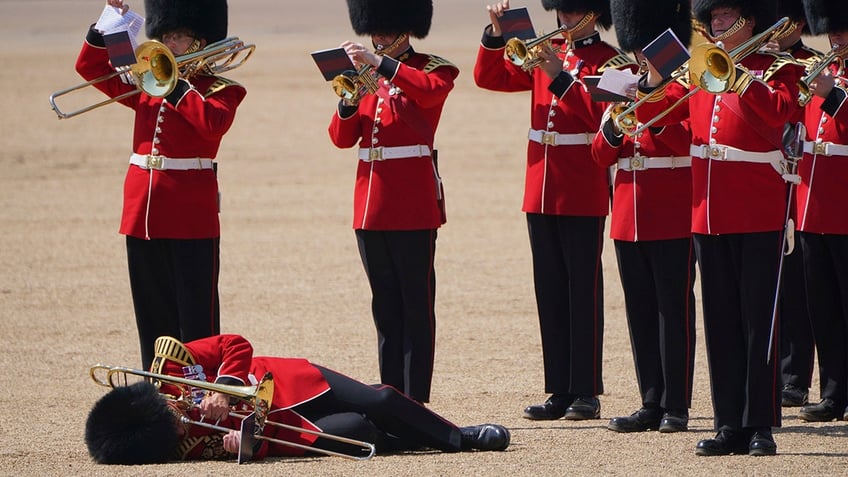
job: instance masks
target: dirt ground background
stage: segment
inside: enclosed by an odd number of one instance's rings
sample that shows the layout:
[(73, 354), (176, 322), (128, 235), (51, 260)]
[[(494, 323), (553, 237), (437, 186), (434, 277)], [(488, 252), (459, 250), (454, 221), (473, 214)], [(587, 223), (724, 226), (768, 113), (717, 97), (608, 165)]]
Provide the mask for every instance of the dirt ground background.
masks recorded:
[[(449, 220), (438, 237), (437, 351), (431, 408), (461, 425), (498, 421), (512, 429), (512, 444), (506, 453), (381, 455), (365, 463), (332, 458), (274, 459), (239, 467), (230, 462), (173, 464), (143, 467), (109, 467), (92, 465), (82, 440), (84, 421), (91, 404), (106, 391), (89, 380), (88, 368), (96, 363), (137, 366), (138, 352), (126, 270), (123, 238), (117, 233), (123, 177), (129, 152), (132, 116), (128, 109), (113, 104), (70, 120), (58, 121), (47, 102), (49, 93), (80, 82), (72, 66), (88, 25), (95, 21), (105, 2), (90, 0), (3, 0), (0, 4), (0, 85), (4, 94), (0, 162), (0, 366), (0, 475), (173, 475), (177, 474), (422, 475), (839, 475), (848, 472), (848, 434), (845, 423), (809, 424), (797, 420), (795, 409), (785, 412), (784, 427), (775, 432), (780, 454), (773, 458), (730, 457), (698, 458), (693, 452), (696, 441), (714, 434), (700, 315), (691, 432), (671, 435), (610, 433), (605, 427), (609, 417), (629, 414), (640, 405), (612, 245), (605, 244), (605, 387), (601, 420), (534, 422), (521, 418), (522, 407), (544, 400), (541, 355), (524, 215), (520, 212), (529, 99), (526, 94), (497, 94), (480, 90), (473, 85), (472, 68), (482, 28), (487, 21), (484, 0), (436, 0), (431, 36), (414, 44), (419, 51), (432, 52), (454, 61), (463, 71), (447, 104), (437, 139), (446, 188)], [(332, 146), (325, 131), (337, 101), (308, 54), (353, 38), (344, 0), (314, 0), (302, 3), (261, 0), (230, 0), (230, 33), (258, 45), (253, 59), (228, 76), (246, 85), (249, 93), (219, 154), (221, 189), (223, 193), (221, 298), (223, 331), (241, 333), (253, 341), (257, 354), (305, 357), (368, 382), (378, 381), (375, 335), (369, 309), (369, 293), (350, 226), (355, 154)], [(553, 30), (554, 17), (533, 0), (528, 5), (538, 30)], [(73, 100), (87, 104), (101, 97), (83, 92)], [(131, 7), (142, 9), (142, 0), (132, 0)], [(811, 398), (818, 399), (816, 380)]]

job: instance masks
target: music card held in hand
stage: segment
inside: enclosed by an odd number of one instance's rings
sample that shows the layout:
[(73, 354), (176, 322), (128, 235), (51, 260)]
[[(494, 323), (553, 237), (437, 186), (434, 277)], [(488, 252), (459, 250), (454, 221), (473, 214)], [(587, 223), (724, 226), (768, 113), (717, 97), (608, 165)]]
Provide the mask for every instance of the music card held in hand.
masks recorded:
[(598, 88), (622, 97), (632, 99), (635, 93), (639, 76), (634, 74), (628, 70), (620, 70), (613, 68), (606, 68), (601, 76), (598, 84)]
[(326, 81), (330, 81), (338, 75), (346, 71), (355, 71), (354, 64), (343, 48), (339, 48), (326, 49), (312, 52), (311, 55)]
[(527, 8), (523, 8), (511, 9), (504, 11), (503, 15), (498, 19), (501, 29), (504, 41), (514, 38), (518, 38), (522, 40), (532, 39), (536, 36)]
[(601, 89), (598, 85), (601, 79), (601, 76), (584, 76), (581, 81), (586, 85), (587, 89), (590, 94), (592, 101), (599, 102), (627, 102), (631, 101), (631, 98)]
[(688, 61), (690, 57), (689, 53), (686, 48), (670, 28), (669, 28), (643, 48), (643, 53), (652, 66), (665, 78), (670, 77), (672, 73)]
[(104, 41), (110, 61), (113, 67), (117, 68), (123, 66), (134, 65), (137, 61), (135, 53), (135, 48), (131, 39), (127, 31), (119, 31), (117, 32), (103, 35)]

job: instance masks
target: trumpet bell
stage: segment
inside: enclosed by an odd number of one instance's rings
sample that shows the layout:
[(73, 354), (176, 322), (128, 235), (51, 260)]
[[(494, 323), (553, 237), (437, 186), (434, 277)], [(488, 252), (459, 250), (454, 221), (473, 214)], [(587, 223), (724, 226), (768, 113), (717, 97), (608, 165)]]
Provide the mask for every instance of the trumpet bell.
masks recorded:
[(520, 66), (524, 64), (528, 57), (528, 49), (525, 43), (517, 38), (513, 37), (506, 42), (505, 53), (508, 59), (515, 65)]
[(736, 70), (734, 62), (728, 53), (721, 48), (711, 44), (706, 43), (698, 45), (692, 49), (689, 67), (690, 83), (698, 86), (709, 93), (718, 94), (725, 92), (732, 86), (736, 79)]
[(344, 73), (336, 76), (332, 81), (332, 89), (336, 95), (348, 101), (355, 101), (358, 96), (358, 86), (356, 82), (352, 77), (353, 73)]

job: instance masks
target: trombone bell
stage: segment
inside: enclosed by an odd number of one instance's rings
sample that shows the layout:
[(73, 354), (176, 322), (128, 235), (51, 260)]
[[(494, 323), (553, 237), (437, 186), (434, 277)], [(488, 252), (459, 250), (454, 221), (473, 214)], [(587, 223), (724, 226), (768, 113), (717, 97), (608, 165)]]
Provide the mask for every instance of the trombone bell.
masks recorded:
[(712, 94), (720, 94), (730, 89), (736, 79), (736, 68), (733, 60), (728, 53), (721, 48), (711, 44), (706, 43), (695, 46), (692, 50), (688, 66), (689, 66), (690, 83), (697, 85), (702, 89)]

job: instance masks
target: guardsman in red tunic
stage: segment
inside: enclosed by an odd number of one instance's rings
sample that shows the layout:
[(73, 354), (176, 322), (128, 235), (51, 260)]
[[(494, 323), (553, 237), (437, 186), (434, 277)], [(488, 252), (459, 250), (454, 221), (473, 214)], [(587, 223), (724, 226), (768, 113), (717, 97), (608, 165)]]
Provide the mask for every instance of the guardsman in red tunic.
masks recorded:
[(842, 2), (817, 0), (804, 2), (812, 33), (828, 35), (832, 47), (842, 51), (809, 85), (813, 96), (806, 107), (805, 124), (808, 134), (804, 157), (799, 168), (801, 179), (797, 193), (797, 201), (799, 240), (803, 254), (810, 313), (818, 354), (821, 402), (802, 407), (799, 416), (806, 421), (830, 421), (848, 416), (848, 356), (845, 351), (848, 340), (848, 237), (848, 214), (845, 209), (848, 198), (848, 98), (848, 80), (844, 67), (848, 52), (848, 12)]
[[(803, 269), (803, 255), (800, 250), (800, 246), (794, 246), (792, 251), (784, 257), (780, 302), (781, 330), (781, 367), (783, 383), (782, 394), (782, 407), (798, 407), (807, 404), (809, 390), (812, 380), (815, 347), (808, 308)], [(790, 54), (802, 64), (809, 65), (821, 56), (820, 52), (804, 44), (801, 36), (810, 34), (801, 0), (780, 0), (776, 2), (777, 17), (790, 17), (792, 27), (769, 44), (777, 43), (775, 51), (782, 51)], [(794, 189), (792, 193), (790, 205), (793, 224), (797, 224), (797, 216), (794, 205)], [(797, 116), (790, 121), (791, 126), (803, 121), (804, 110), (799, 108)], [(786, 186), (794, 188), (794, 183)]]
[[(119, 101), (135, 111), (132, 152), (124, 186), (123, 211), (120, 232), (126, 236), (129, 273), (143, 366), (150, 366), (154, 340), (163, 334), (191, 340), (219, 333), (218, 289), (220, 228), (218, 213), (218, 186), (214, 166), (221, 140), (232, 124), (238, 107), (246, 93), (245, 88), (227, 79), (202, 73), (186, 79), (179, 79), (173, 92), (165, 97), (152, 97), (143, 92)], [(227, 31), (227, 5), (225, 0), (200, 0), (189, 3), (177, 0), (145, 0), (147, 37), (161, 40), (176, 56), (201, 49), (209, 43), (224, 39)], [(102, 34), (91, 28), (78, 58), (76, 68), (80, 75), (89, 80), (113, 73)], [(111, 98), (135, 90), (135, 86), (115, 77), (95, 85)], [(129, 8), (120, 0), (108, 0), (107, 4), (120, 9)]]
[[(621, 134), (613, 118), (605, 119), (592, 145), (593, 156), (601, 167), (617, 166), (614, 185), (610, 235), (613, 240), (624, 294), (626, 313), (642, 407), (631, 415), (611, 419), (607, 428), (619, 432), (638, 432), (652, 430), (663, 432), (680, 432), (688, 429), (688, 409), (691, 405), (695, 349), (695, 265), (691, 229), (691, 200), (692, 188), (689, 149), (691, 138), (687, 121), (649, 129), (632, 136)], [(688, 45), (692, 34), (691, 5), (688, 0), (611, 0), (611, 11), (619, 46), (642, 59), (641, 49), (670, 27), (679, 39)], [(668, 87), (687, 90), (686, 85), (676, 82)], [(658, 11), (669, 12), (669, 16), (656, 16)]]
[(345, 42), (342, 46), (357, 66), (370, 65), (368, 74), (377, 82), (377, 90), (352, 100), (342, 100), (329, 126), (329, 137), (338, 148), (358, 147), (358, 162), (354, 195), (354, 227), (361, 257), (372, 292), (372, 312), (378, 335), (379, 363), (382, 382), (393, 386), (419, 402), (429, 402), (435, 350), (435, 279), (434, 259), (437, 230), (445, 221), (443, 194), (434, 147), (434, 137), (445, 102), (459, 73), (455, 66), (438, 56), (416, 52), (410, 44), (410, 37), (423, 38), (429, 33), (433, 9), (432, 0), (417, 0), (400, 4), (387, 0), (348, 0), (350, 19), (355, 33), (369, 36), (377, 54), (359, 43)]
[(595, 25), (610, 28), (609, 0), (542, 0), (545, 10), (556, 10), (558, 22), (568, 31), (552, 42), (559, 52), (544, 47), (538, 54), (540, 61), (537, 67), (518, 66), (504, 56), (506, 44), (498, 20), (509, 7), (508, 0), (488, 7), (491, 24), (485, 28), (474, 69), (474, 80), (480, 88), (504, 92), (531, 91), (531, 122), (528, 145), (523, 210), (526, 214), (532, 255), (535, 291), (540, 325), (544, 367), (545, 392), (552, 394), (543, 404), (528, 406), (524, 411), (524, 418), (536, 420), (568, 419), (573, 420), (600, 418), (600, 403), (597, 396), (602, 394), (603, 280), (601, 260), (605, 222), (609, 207), (609, 170), (594, 163), (590, 149), (606, 105), (593, 102), (583, 81), (584, 76), (601, 74), (605, 68), (636, 68), (627, 55), (602, 41)]
[[(704, 324), (717, 436), (697, 443), (697, 455), (724, 455), (728, 454), (773, 455), (777, 452), (771, 429), (781, 424), (779, 320), (772, 321), (786, 210), (786, 165), (781, 146), (784, 125), (794, 117), (798, 108), (796, 83), (804, 69), (789, 57), (776, 54), (751, 53), (736, 64), (736, 76), (724, 93), (712, 94), (702, 89), (689, 98), (687, 104), (672, 111), (664, 120), (669, 123), (690, 117), (692, 133), (693, 227), (696, 256), (701, 275)], [(771, 0), (696, 0), (693, 10), (697, 21), (710, 26), (711, 34), (730, 51), (773, 24)], [(644, 93), (654, 92), (654, 98), (636, 110), (640, 120), (653, 117), (679, 99), (672, 91), (651, 91), (661, 80), (654, 70), (649, 73)]]
[[(460, 428), (390, 386), (365, 384), (304, 359), (254, 356), (252, 345), (242, 336), (224, 334), (184, 343), (170, 337), (157, 338), (151, 372), (187, 379), (237, 386), (254, 386), (269, 372), (273, 378), (273, 397), (261, 435), (301, 446), (355, 455), (351, 446), (326, 437), (279, 426), (275, 423), (376, 444), (378, 452), (418, 449), (424, 447), (450, 452), (465, 450), (505, 450), (509, 444), (510, 432), (501, 425), (487, 424)], [(238, 452), (241, 418), (232, 415), (231, 396), (163, 381), (158, 392), (135, 386), (116, 388), (100, 399), (90, 413), (86, 425), (85, 441), (95, 462), (107, 464), (137, 464), (184, 460), (230, 459)], [(308, 450), (257, 438), (253, 457), (304, 455)], [(175, 417), (188, 416), (191, 420), (214, 423), (233, 430), (226, 434), (214, 429), (185, 423), (178, 425)], [(236, 414), (250, 411), (249, 405), (239, 402), (235, 407)]]

